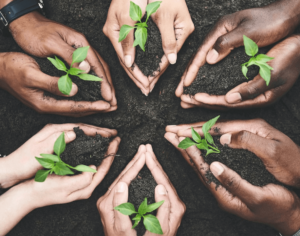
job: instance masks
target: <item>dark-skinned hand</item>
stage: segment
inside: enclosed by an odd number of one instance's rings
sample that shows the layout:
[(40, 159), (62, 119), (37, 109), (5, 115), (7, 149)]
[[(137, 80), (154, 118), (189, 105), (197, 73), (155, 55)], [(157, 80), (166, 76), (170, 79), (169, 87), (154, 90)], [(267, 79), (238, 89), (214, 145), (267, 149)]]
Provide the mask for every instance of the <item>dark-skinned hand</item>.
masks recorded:
[[(298, 231), (300, 227), (300, 200), (296, 194), (279, 185), (269, 184), (263, 187), (254, 186), (243, 179), (235, 172), (227, 167), (223, 164), (218, 162), (214, 162), (209, 166), (202, 157), (201, 152), (195, 145), (185, 150), (178, 148), (178, 145), (185, 137), (180, 137), (175, 133), (171, 132), (167, 132), (164, 137), (179, 150), (185, 159), (195, 171), (205, 186), (212, 192), (222, 209), (228, 212), (250, 221), (265, 224), (274, 228), (286, 236), (292, 235)], [(205, 175), (209, 169), (222, 185), (216, 188), (216, 184), (212, 182), (209, 185)]]
[[(196, 77), (199, 70), (205, 63), (214, 64), (218, 62), (228, 55), (233, 49), (238, 47), (243, 46), (243, 34), (252, 39), (261, 47), (270, 45), (292, 34), (299, 23), (300, 11), (299, 13), (300, 2), (296, 0), (281, 0), (264, 7), (244, 10), (222, 17), (216, 24), (212, 31), (208, 35), (187, 68), (176, 91), (176, 96), (181, 97), (184, 87), (190, 86)], [(257, 82), (262, 79), (256, 76), (256, 84), (249, 83), (243, 85), (242, 92), (240, 89), (230, 91), (227, 95), (220, 98), (211, 98), (203, 94), (189, 101), (186, 97), (182, 98), (182, 107), (187, 108), (198, 106), (202, 106), (214, 109), (220, 109), (237, 107), (260, 106), (266, 105), (272, 103), (275, 99), (267, 91), (268, 89), (263, 82)], [(290, 50), (294, 50), (298, 45), (297, 40), (291, 40), (289, 43), (295, 42), (294, 46), (288, 46), (283, 49), (290, 52), (281, 55), (282, 52), (271, 50), (273, 55), (279, 57), (269, 63), (274, 67), (271, 82), (269, 89), (273, 89), (283, 84), (282, 80), (286, 83), (293, 84), (290, 82), (286, 82), (295, 77), (298, 72), (290, 73), (285, 71), (294, 66), (287, 66), (295, 56)], [(259, 95), (267, 93), (265, 99)], [(279, 83), (278, 77), (282, 77)], [(279, 46), (276, 50), (283, 47)], [(238, 90), (241, 94), (236, 93)], [(281, 94), (277, 97), (283, 96)]]
[[(112, 111), (116, 109), (116, 106), (111, 106), (111, 104), (105, 101), (101, 101), (89, 102), (85, 101), (57, 100), (53, 98), (44, 96), (44, 91), (48, 91), (56, 95), (67, 97), (58, 90), (58, 77), (53, 77), (43, 73), (34, 59), (24, 54), (12, 52), (14, 53), (0, 53), (0, 88), (4, 89), (20, 100), (23, 103), (40, 113), (48, 113), (69, 116), (74, 116), (76, 117), (90, 115), (95, 113)], [(74, 96), (78, 90), (77, 86), (73, 83), (70, 96)]]
[(90, 70), (94, 71), (97, 76), (103, 79), (101, 83), (101, 93), (104, 99), (112, 105), (114, 111), (117, 107), (117, 101), (115, 96), (115, 92), (112, 81), (108, 65), (93, 47), (88, 42), (84, 35), (68, 27), (48, 19), (37, 12), (32, 12), (17, 19), (10, 24), (9, 29), (15, 40), (24, 51), (32, 55), (43, 58), (50, 57), (55, 55), (58, 56), (71, 65), (72, 61), (72, 55), (76, 48), (81, 47), (90, 46), (87, 57), (84, 61), (79, 64), (75, 62), (74, 67), (84, 70), (88, 73)]

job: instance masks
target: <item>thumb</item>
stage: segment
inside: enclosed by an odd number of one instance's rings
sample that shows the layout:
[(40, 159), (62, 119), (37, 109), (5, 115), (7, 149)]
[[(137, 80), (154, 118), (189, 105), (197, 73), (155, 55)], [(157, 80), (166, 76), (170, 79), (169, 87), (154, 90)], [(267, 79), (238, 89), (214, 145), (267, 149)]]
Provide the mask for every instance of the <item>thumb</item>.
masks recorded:
[(168, 196), (166, 188), (162, 185), (157, 185), (155, 189), (155, 201), (157, 202), (164, 201), (164, 203), (158, 208), (157, 213), (157, 219), (159, 220), (163, 232), (168, 232), (169, 230), (169, 220), (171, 204)]
[(243, 31), (241, 28), (237, 28), (232, 31), (226, 34), (219, 37), (214, 45), (212, 49), (210, 49), (206, 57), (206, 61), (210, 64), (214, 64), (218, 62), (224, 58), (235, 48), (239, 47), (243, 45)]
[[(134, 41), (134, 29), (130, 31), (126, 38), (122, 41), (121, 42), (122, 47), (124, 56), (123, 60), (126, 66), (126, 67), (131, 68), (135, 59), (135, 47), (133, 47)], [(122, 25), (124, 25), (123, 23)]]

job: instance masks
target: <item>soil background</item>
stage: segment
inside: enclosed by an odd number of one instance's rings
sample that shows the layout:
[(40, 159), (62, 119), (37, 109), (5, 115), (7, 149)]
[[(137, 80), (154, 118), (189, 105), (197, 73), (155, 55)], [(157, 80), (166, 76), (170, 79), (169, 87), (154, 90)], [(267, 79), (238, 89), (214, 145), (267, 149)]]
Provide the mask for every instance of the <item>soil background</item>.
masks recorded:
[[(35, 210), (25, 217), (8, 235), (13, 236), (53, 236), (94, 236), (104, 235), (100, 218), (96, 206), (96, 202), (107, 190), (109, 186), (133, 157), (140, 144), (151, 143), (159, 161), (175, 187), (180, 197), (185, 203), (188, 208), (178, 232), (178, 236), (192, 236), (196, 235), (213, 236), (272, 236), (279, 235), (276, 231), (266, 226), (246, 221), (223, 211), (219, 208), (214, 198), (201, 182), (177, 150), (163, 138), (165, 126), (186, 123), (208, 120), (220, 114), (222, 119), (241, 119), (262, 118), (300, 144), (300, 111), (299, 107), (300, 91), (300, 82), (296, 83), (290, 91), (276, 104), (268, 108), (249, 110), (236, 110), (228, 112), (217, 112), (199, 108), (195, 109), (185, 110), (180, 107), (180, 99), (176, 98), (174, 93), (187, 64), (208, 31), (220, 16), (248, 8), (257, 7), (269, 4), (272, 0), (186, 0), (189, 9), (196, 28), (179, 53), (176, 65), (170, 66), (159, 80), (153, 91), (148, 97), (144, 96), (127, 75), (121, 66), (109, 39), (105, 37), (102, 30), (111, 0), (88, 0), (81, 2), (74, 0), (61, 0), (59, 1), (47, 1), (45, 6), (47, 17), (73, 28), (85, 34), (92, 45), (102, 56), (110, 67), (118, 101), (118, 110), (108, 114), (99, 114), (81, 118), (72, 118), (53, 115), (42, 115), (27, 107), (6, 91), (0, 90), (0, 156), (7, 155), (15, 150), (47, 124), (52, 123), (81, 122), (104, 127), (117, 129), (122, 140), (118, 154), (108, 174), (102, 182), (95, 190), (90, 199), (63, 205), (51, 206)], [(0, 51), (21, 51), (13, 39), (0, 36)], [(49, 71), (49, 75), (54, 75), (55, 70), (47, 59), (38, 59), (39, 64), (45, 64)], [(230, 80), (230, 76), (223, 72), (224, 79)]]

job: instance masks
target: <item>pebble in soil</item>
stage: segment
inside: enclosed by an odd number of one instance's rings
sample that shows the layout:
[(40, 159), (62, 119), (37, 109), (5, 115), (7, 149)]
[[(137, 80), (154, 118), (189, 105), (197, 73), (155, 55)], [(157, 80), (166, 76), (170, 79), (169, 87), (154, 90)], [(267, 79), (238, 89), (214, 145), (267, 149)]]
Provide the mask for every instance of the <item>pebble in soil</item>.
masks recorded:
[(162, 43), (161, 36), (159, 30), (156, 25), (152, 20), (153, 19), (149, 19), (147, 23), (148, 25), (148, 36), (147, 41), (145, 47), (145, 52), (138, 46), (137, 45), (136, 50), (135, 63), (143, 73), (143, 74), (147, 76), (152, 76), (155, 71), (159, 70), (159, 64), (164, 54), (164, 52), (162, 48)]
[[(251, 57), (246, 54), (243, 46), (239, 48), (235, 49), (231, 52), (231, 56), (224, 59), (214, 65), (206, 64), (199, 69), (196, 79), (193, 82), (190, 87), (185, 87), (184, 94), (194, 95), (197, 93), (207, 93), (211, 95), (225, 95), (226, 93), (240, 84), (248, 81), (244, 76), (241, 69), (241, 64), (249, 61)], [(259, 67), (255, 66), (249, 66), (247, 76), (251, 81), (259, 72)], [(261, 48), (258, 54), (267, 54), (269, 46), (268, 48)]]

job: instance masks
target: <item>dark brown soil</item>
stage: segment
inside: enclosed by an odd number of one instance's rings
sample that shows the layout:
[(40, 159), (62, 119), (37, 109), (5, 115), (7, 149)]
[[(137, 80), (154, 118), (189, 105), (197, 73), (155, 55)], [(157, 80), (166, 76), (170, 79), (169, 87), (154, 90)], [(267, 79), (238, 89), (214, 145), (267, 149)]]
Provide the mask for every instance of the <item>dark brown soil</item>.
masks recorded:
[[(196, 28), (179, 53), (177, 63), (166, 70), (149, 96), (145, 97), (119, 64), (118, 58), (109, 40), (102, 32), (102, 28), (105, 22), (111, 0), (88, 0), (81, 2), (74, 0), (62, 0), (58, 1), (45, 1), (47, 17), (73, 28), (85, 34), (93, 47), (98, 51), (110, 67), (118, 101), (118, 110), (108, 114), (98, 114), (81, 118), (73, 118), (54, 115), (41, 115), (24, 105), (6, 91), (0, 90), (0, 156), (8, 155), (19, 147), (48, 123), (82, 122), (97, 126), (117, 129), (122, 140), (118, 154), (109, 172), (103, 181), (95, 190), (90, 199), (62, 205), (57, 205), (38, 209), (27, 215), (7, 236), (38, 236), (42, 235), (51, 236), (95, 236), (104, 235), (100, 217), (95, 204), (133, 157), (140, 144), (151, 143), (159, 161), (176, 189), (179, 196), (188, 208), (178, 232), (177, 236), (192, 236), (196, 235), (215, 236), (272, 236), (279, 235), (276, 231), (266, 226), (244, 220), (221, 210), (213, 196), (202, 183), (178, 151), (164, 139), (165, 126), (208, 120), (218, 115), (223, 119), (241, 119), (262, 118), (300, 144), (300, 111), (299, 107), (300, 93), (300, 85), (298, 81), (286, 96), (271, 107), (249, 110), (235, 110), (228, 112), (218, 112), (200, 108), (184, 110), (180, 106), (180, 100), (175, 95), (175, 90), (190, 59), (204, 38), (207, 32), (220, 16), (248, 8), (262, 6), (272, 2), (271, 0), (242, 0), (238, 1), (224, 0), (186, 1)], [(0, 36), (0, 51), (21, 51), (13, 40)], [(47, 61), (52, 76), (55, 71)], [(222, 73), (223, 77), (231, 80), (226, 73)], [(39, 64), (48, 59), (38, 59)], [(242, 164), (244, 159), (239, 159)]]
[[(148, 27), (148, 38), (145, 47), (145, 53), (138, 45), (136, 48), (136, 53), (135, 62), (140, 69), (143, 73), (145, 76), (153, 75), (153, 72), (157, 71), (159, 68), (159, 64), (164, 54), (162, 47), (162, 43), (161, 36), (159, 30), (156, 25), (152, 20), (151, 18), (147, 21)], [(145, 19), (142, 20), (145, 21)]]
[(73, 128), (76, 134), (76, 138), (72, 143), (67, 144), (66, 149), (61, 156), (62, 161), (74, 167), (81, 164), (86, 165), (93, 165), (97, 166), (101, 164), (102, 160), (106, 157), (105, 155), (110, 141), (109, 138), (105, 138), (98, 134), (94, 137), (86, 136), (82, 130), (78, 128)]

